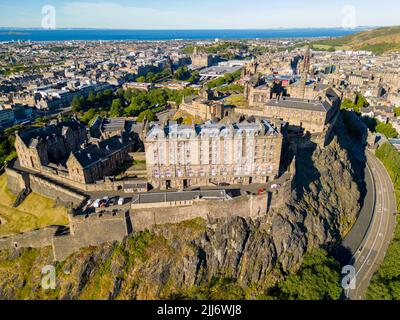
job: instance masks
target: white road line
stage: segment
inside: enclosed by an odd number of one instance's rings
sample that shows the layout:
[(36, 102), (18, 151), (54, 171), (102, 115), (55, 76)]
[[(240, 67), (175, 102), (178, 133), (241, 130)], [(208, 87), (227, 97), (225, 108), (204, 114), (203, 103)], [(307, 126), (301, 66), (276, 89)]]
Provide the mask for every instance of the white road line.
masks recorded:
[[(356, 274), (357, 277), (363, 269), (367, 261), (371, 255), (374, 249), (379, 238), (379, 237), (378, 233), (375, 238), (371, 248), (368, 253), (367, 257), (363, 264), (361, 266)], [(378, 232), (379, 233), (382, 227), (383, 223), (383, 215), (380, 215), (380, 218)], [(379, 184), (382, 191), (383, 188), (382, 180), (380, 174), (378, 174)], [(385, 202), (384, 195), (381, 200), (383, 204)]]

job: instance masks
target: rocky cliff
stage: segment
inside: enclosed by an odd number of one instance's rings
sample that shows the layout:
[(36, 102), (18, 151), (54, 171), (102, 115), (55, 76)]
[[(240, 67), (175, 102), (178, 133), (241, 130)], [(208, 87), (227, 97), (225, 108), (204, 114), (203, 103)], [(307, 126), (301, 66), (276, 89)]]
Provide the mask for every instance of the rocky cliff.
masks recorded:
[(247, 298), (256, 298), (288, 273), (298, 269), (305, 253), (317, 247), (331, 248), (347, 233), (354, 222), (358, 213), (360, 193), (358, 184), (360, 178), (345, 148), (346, 141), (339, 123), (336, 136), (326, 148), (311, 147), (297, 149), (295, 189), (282, 208), (274, 209), (269, 215), (255, 221), (238, 218), (212, 221), (194, 220), (175, 225), (160, 226), (148, 231), (128, 237), (123, 243), (106, 244), (98, 248), (89, 248), (82, 250), (56, 266), (58, 286), (56, 290), (46, 292), (40, 289), (41, 267), (51, 262), (49, 248), (38, 250), (23, 250), (17, 253), (2, 252), (0, 258), (0, 298), (112, 299), (149, 299), (187, 297), (197, 288), (219, 278), (226, 279), (242, 290)]

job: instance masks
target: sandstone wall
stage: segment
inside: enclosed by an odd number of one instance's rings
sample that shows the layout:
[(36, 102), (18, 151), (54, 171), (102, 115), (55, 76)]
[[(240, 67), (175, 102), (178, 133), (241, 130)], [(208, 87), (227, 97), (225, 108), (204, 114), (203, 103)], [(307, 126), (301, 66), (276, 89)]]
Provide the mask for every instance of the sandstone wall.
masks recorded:
[(65, 205), (68, 205), (72, 203), (74, 207), (77, 207), (85, 201), (85, 196), (77, 192), (75, 192), (71, 189), (58, 183), (46, 178), (35, 174), (14, 170), (7, 167), (6, 171), (8, 182), (8, 189), (15, 194), (17, 194), (25, 188), (29, 188), (35, 193), (42, 195), (51, 199), (56, 200)]
[(17, 195), (21, 191), (25, 188), (30, 186), (29, 185), (29, 178), (27, 174), (17, 172), (8, 168), (5, 171), (5, 172), (7, 176), (7, 181), (8, 189), (13, 193)]
[(12, 249), (23, 248), (39, 248), (49, 246), (51, 246), (53, 237), (58, 227), (49, 227), (43, 229), (35, 230), (31, 232), (13, 235), (8, 237), (4, 237), (0, 238), (0, 250)]
[(71, 234), (69, 235), (58, 237), (54, 237), (53, 242), (53, 250), (55, 260), (61, 261), (65, 259), (73, 253), (84, 247), (97, 246), (107, 242), (118, 241), (122, 241), (131, 231), (129, 227), (130, 223), (127, 219), (125, 213), (121, 212), (114, 215), (110, 213), (102, 215), (94, 214), (87, 217), (83, 216), (71, 217), (70, 222)]
[(228, 201), (194, 201), (193, 206), (162, 208), (151, 208), (138, 210), (132, 209), (130, 213), (131, 220), (134, 231), (141, 231), (156, 225), (173, 224), (197, 218), (202, 218), (206, 220), (214, 219), (218, 219), (237, 216), (254, 219), (267, 214), (268, 196), (264, 194), (259, 196), (244, 196)]
[(81, 195), (66, 188), (60, 185), (58, 185), (52, 182), (38, 176), (33, 175), (29, 175), (29, 182), (31, 190), (36, 193), (42, 195), (51, 199), (58, 200), (63, 204), (67, 205), (71, 203), (76, 207), (77, 207), (85, 201), (85, 196)]

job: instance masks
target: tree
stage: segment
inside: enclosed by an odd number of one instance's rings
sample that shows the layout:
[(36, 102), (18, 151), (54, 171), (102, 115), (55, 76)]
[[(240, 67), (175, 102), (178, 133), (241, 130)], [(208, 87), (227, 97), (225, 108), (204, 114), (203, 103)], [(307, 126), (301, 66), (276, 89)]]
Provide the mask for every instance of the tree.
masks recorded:
[(360, 94), (357, 94), (356, 104), (356, 108), (359, 110), (355, 112), (360, 112), (360, 109), (364, 108), (369, 106), (369, 104), (367, 100)]
[(123, 115), (123, 111), (122, 104), (120, 99), (114, 99), (112, 102), (110, 110), (110, 116), (113, 117), (119, 117)]
[(150, 110), (146, 110), (142, 112), (141, 112), (137, 118), (137, 122), (144, 122), (145, 117), (146, 119), (146, 120), (151, 122), (152, 121), (158, 121), (158, 119), (154, 112)]
[(347, 98), (345, 98), (342, 103), (341, 105), (341, 109), (349, 110), (353, 110), (357, 111), (355, 109), (357, 108), (354, 102), (351, 100)]
[(178, 80), (187, 80), (191, 75), (190, 71), (188, 70), (187, 66), (182, 66), (184, 67), (179, 67), (176, 71), (174, 75), (174, 77)]
[(93, 107), (83, 114), (83, 115), (80, 120), (86, 124), (90, 124), (91, 121), (95, 118), (97, 114), (96, 115), (96, 111)]
[(398, 135), (397, 131), (395, 130), (391, 124), (386, 124), (381, 122), (380, 121), (376, 127), (376, 131), (379, 133), (384, 134), (387, 138), (391, 139), (392, 138), (396, 138)]
[(280, 282), (277, 289), (277, 298), (285, 300), (339, 300), (342, 290), (340, 283), (340, 264), (334, 259), (328, 256), (328, 255), (324, 250), (318, 249), (313, 252), (306, 254), (304, 258), (303, 263), (299, 271), (286, 277), (284, 281)]
[(394, 107), (394, 112), (396, 117), (400, 117), (400, 107), (396, 107), (395, 109)]
[(92, 89), (89, 93), (87, 100), (90, 104), (92, 104), (96, 102), (96, 97), (93, 90)]
[(135, 80), (138, 82), (142, 83), (146, 82), (146, 77), (142, 76), (140, 77), (139, 77)]
[(75, 113), (79, 112), (83, 110), (83, 97), (82, 97), (78, 95), (74, 96), (71, 104), (72, 110)]

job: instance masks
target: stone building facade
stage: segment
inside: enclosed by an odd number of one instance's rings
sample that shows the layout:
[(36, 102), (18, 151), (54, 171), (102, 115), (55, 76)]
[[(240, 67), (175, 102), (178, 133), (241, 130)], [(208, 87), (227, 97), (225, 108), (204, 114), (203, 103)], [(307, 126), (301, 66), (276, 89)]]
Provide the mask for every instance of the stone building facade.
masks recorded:
[[(202, 92), (200, 96), (195, 96), (183, 97), (181, 105), (180, 104), (179, 109), (195, 117), (199, 117), (204, 121), (213, 120), (216, 118), (221, 119), (225, 116), (227, 116), (229, 112), (222, 102), (213, 100), (214, 98), (212, 91), (208, 90)], [(227, 114), (224, 114), (226, 110)]]
[(30, 130), (22, 133), (16, 132), (16, 136), (15, 147), (17, 152), (20, 165), (27, 168), (39, 170), (52, 163), (55, 164), (65, 163), (65, 161), (71, 152), (77, 151), (80, 147), (87, 139), (87, 135), (85, 126), (75, 119), (71, 119), (63, 122), (56, 121), (49, 125), (44, 126), (38, 129)]
[(240, 123), (232, 124), (208, 123), (200, 125), (184, 126), (173, 123), (168, 126), (162, 126), (158, 124), (153, 124), (148, 133), (145, 141), (147, 170), (149, 182), (156, 188), (166, 189), (173, 188), (183, 189), (194, 186), (202, 186), (224, 184), (241, 184), (264, 183), (279, 176), (283, 136), (280, 129), (275, 127), (265, 120), (252, 122), (246, 121)]
[(71, 154), (67, 161), (67, 167), (70, 179), (83, 184), (89, 184), (94, 183), (98, 180), (102, 180), (105, 176), (110, 176), (126, 162), (132, 160), (128, 154), (133, 151), (133, 144), (131, 140), (121, 136), (115, 136), (108, 139), (99, 141)]
[(196, 46), (193, 53), (191, 56), (192, 66), (195, 68), (202, 68), (209, 67), (212, 65), (213, 61), (213, 56), (209, 54), (203, 53), (199, 53)]
[(330, 87), (318, 93), (314, 100), (303, 99), (288, 97), (278, 97), (275, 99), (270, 99), (255, 106), (247, 108), (237, 108), (235, 112), (248, 116), (252, 116), (280, 119), (288, 123), (292, 129), (299, 130), (313, 134), (318, 133), (322, 133), (326, 130), (328, 125), (334, 121), (340, 110), (341, 98), (341, 94), (335, 89)]
[(126, 161), (131, 160), (129, 154), (134, 148), (134, 142), (129, 137), (116, 135), (109, 138), (91, 139), (89, 144), (89, 137), (85, 126), (75, 119), (61, 122), (54, 122), (50, 125), (37, 129), (31, 130), (21, 133), (16, 132), (16, 139), (15, 146), (18, 156), (18, 164), (23, 169), (25, 168), (43, 174), (61, 182), (73, 185), (76, 183), (83, 185), (96, 183), (95, 182), (113, 174)]

